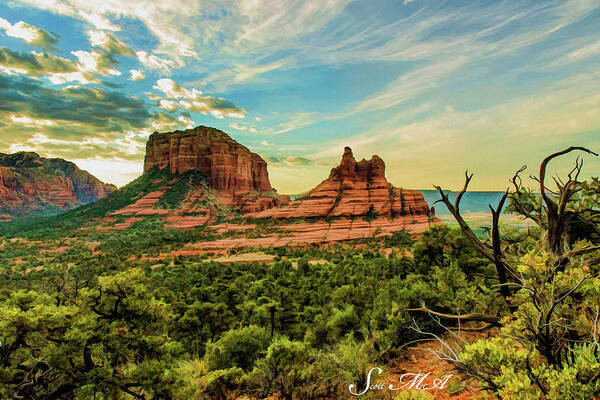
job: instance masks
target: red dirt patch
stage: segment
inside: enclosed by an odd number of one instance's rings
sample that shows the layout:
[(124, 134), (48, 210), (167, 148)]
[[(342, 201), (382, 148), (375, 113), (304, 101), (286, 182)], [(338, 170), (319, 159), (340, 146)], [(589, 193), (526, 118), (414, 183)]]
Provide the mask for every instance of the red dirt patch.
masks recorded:
[(135, 217), (131, 217), (126, 219), (123, 223), (113, 224), (115, 225), (99, 227), (99, 229), (108, 231), (113, 230), (120, 230), (125, 229), (129, 227), (135, 222), (139, 221), (143, 218)]
[(209, 219), (209, 216), (183, 216), (173, 215), (169, 216), (165, 219), (167, 223), (167, 227), (175, 229), (183, 229), (185, 230), (194, 228), (206, 224)]
[[(192, 245), (197, 249), (227, 249), (243, 247), (279, 247), (287, 245), (298, 245), (334, 242), (373, 237), (387, 236), (404, 229), (415, 235), (431, 226), (428, 216), (411, 216), (392, 219), (381, 218), (370, 222), (362, 220), (354, 220), (346, 219), (336, 220), (330, 223), (325, 221), (312, 223), (284, 224), (273, 227), (276, 231), (257, 238), (236, 237), (211, 241), (199, 242)], [(216, 229), (218, 233), (222, 233), (233, 230), (249, 230), (253, 225), (220, 224), (209, 228)]]
[(111, 215), (142, 215), (163, 214), (168, 213), (168, 210), (157, 209), (153, 209), (153, 207), (158, 200), (164, 195), (165, 191), (154, 191), (144, 196), (138, 200), (134, 203), (127, 206), (110, 214)]
[[(436, 400), (463, 400), (480, 399), (481, 395), (479, 391), (479, 387), (473, 382), (466, 379), (459, 374), (450, 363), (439, 359), (432, 351), (438, 351), (442, 350), (442, 345), (436, 340), (422, 342), (415, 346), (407, 349), (405, 354), (402, 358), (394, 360), (386, 369), (387, 373), (383, 380), (388, 384), (392, 384), (396, 387), (400, 387), (400, 380), (403, 374), (413, 373), (430, 374), (422, 383), (431, 385), (434, 378), (442, 378), (448, 375), (452, 375), (445, 389), (435, 389), (426, 391)], [(488, 332), (461, 332), (460, 336), (471, 342), (488, 335)], [(405, 376), (401, 382), (407, 382), (411, 376)]]

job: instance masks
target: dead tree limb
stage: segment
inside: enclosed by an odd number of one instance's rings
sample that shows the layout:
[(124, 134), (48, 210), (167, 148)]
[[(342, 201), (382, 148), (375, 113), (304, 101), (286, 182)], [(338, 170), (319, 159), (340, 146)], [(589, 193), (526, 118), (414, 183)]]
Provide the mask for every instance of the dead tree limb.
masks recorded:
[(460, 202), (467, 190), (473, 175), (465, 171), (465, 182), (453, 205), (440, 186), (435, 186), (441, 197), (440, 201), (444, 203), (459, 225), (462, 232), (482, 255), (491, 261), (495, 265), (500, 283), (500, 292), (507, 302), (512, 293), (508, 284), (508, 275), (513, 273), (506, 262), (501, 249), (501, 240), (499, 230), (499, 218), (508, 195), (508, 190), (504, 193), (495, 210), (490, 204), (492, 215), (492, 246), (487, 245), (478, 238), (464, 219), (460, 213)]
[(420, 307), (418, 308), (414, 308), (404, 309), (404, 311), (417, 311), (422, 312), (442, 318), (447, 319), (465, 321), (474, 321), (485, 322), (494, 326), (501, 326), (498, 316), (477, 313), (459, 314), (461, 315), (441, 313), (424, 307)]
[(548, 165), (553, 159), (569, 153), (573, 151), (581, 151), (598, 157), (598, 154), (582, 146), (572, 146), (561, 151), (552, 154), (546, 157), (542, 162), (540, 166), (539, 179), (536, 179), (539, 183), (541, 197), (545, 205), (546, 219), (545, 223), (546, 233), (546, 241), (548, 249), (555, 255), (560, 256), (568, 250), (569, 240), (570, 217), (572, 213), (565, 209), (572, 197), (579, 191), (577, 180), (583, 166), (583, 160), (577, 159), (574, 167), (568, 175), (568, 180), (563, 183), (556, 181), (559, 192), (553, 200), (548, 194), (548, 190), (544, 184)]

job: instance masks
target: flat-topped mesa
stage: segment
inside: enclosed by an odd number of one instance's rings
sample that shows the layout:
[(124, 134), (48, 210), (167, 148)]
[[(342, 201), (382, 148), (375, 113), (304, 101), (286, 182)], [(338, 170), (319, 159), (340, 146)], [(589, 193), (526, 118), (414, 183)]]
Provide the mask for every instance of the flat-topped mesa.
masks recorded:
[[(180, 174), (190, 170), (197, 171), (206, 177), (210, 188), (217, 190), (220, 194), (219, 198), (224, 203), (235, 207), (244, 212), (256, 212), (280, 205), (285, 198), (275, 195), (275, 190), (270, 183), (267, 168), (267, 164), (262, 158), (234, 140), (224, 132), (215, 128), (202, 126), (187, 130), (162, 133), (155, 132), (150, 136), (146, 146), (146, 151), (144, 167), (145, 172), (153, 168), (163, 169), (168, 167), (170, 172)], [(261, 193), (272, 192), (262, 197)]]
[(238, 143), (222, 131), (210, 127), (200, 126), (192, 129), (163, 133), (156, 132), (150, 136), (146, 146), (144, 172), (155, 167), (162, 169), (168, 167), (172, 173), (183, 173), (189, 170), (196, 170), (208, 178), (210, 186), (214, 189), (233, 193), (255, 191), (267, 192), (273, 190), (269, 181), (266, 162), (258, 155), (249, 151), (246, 147)]
[(340, 165), (331, 170), (329, 177), (304, 196), (286, 206), (248, 215), (257, 218), (266, 218), (270, 217), (281, 218), (332, 217), (353, 217), (357, 216), (387, 218), (389, 219), (402, 216), (414, 216), (433, 217), (432, 211), (426, 203), (422, 194), (418, 191), (396, 188), (389, 184), (385, 176), (385, 163), (379, 156), (375, 155), (369, 160), (356, 161), (350, 148), (345, 147)]

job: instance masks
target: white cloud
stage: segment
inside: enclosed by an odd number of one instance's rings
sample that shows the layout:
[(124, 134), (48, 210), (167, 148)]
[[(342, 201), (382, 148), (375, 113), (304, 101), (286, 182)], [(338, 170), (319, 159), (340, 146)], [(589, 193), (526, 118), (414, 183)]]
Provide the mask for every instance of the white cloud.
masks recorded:
[(173, 69), (182, 67), (184, 65), (182, 62), (163, 58), (160, 57), (142, 50), (137, 52), (136, 53), (138, 59), (142, 64), (151, 69), (155, 69), (160, 70), (165, 73), (169, 73)]
[(199, 100), (202, 96), (202, 92), (195, 89), (189, 90), (182, 87), (176, 82), (171, 79), (167, 78), (162, 78), (164, 79), (159, 79), (153, 87), (155, 89), (159, 90), (164, 93), (167, 97), (172, 98), (182, 98), (190, 100)]
[(247, 130), (247, 128), (248, 127), (239, 125), (236, 123), (232, 123), (228, 126), (234, 129), (242, 131)]
[(162, 78), (157, 81), (153, 88), (163, 93), (165, 98), (158, 96), (153, 96), (158, 102), (159, 107), (170, 111), (174, 111), (178, 108), (182, 108), (189, 112), (199, 112), (205, 114), (210, 114), (218, 119), (224, 119), (225, 117), (243, 119), (246, 114), (245, 110), (230, 102), (223, 98), (203, 95), (202, 91), (195, 89), (188, 89), (183, 87), (173, 80), (168, 78)]
[(132, 81), (138, 81), (142, 80), (146, 78), (146, 76), (143, 70), (139, 69), (138, 70), (134, 69), (131, 69), (130, 71), (129, 69), (130, 77), (129, 79)]
[(167, 99), (161, 99), (158, 104), (159, 107), (169, 111), (174, 111), (178, 108), (178, 104), (176, 101)]
[(226, 113), (226, 116), (231, 118), (244, 119), (245, 117), (245, 111), (243, 110), (238, 111), (230, 112)]
[(269, 142), (265, 140), (264, 140), (260, 143), (264, 146), (274, 146), (274, 143)]
[[(202, 37), (201, 33), (209, 21), (198, 23), (198, 17), (219, 11), (220, 7), (198, 0), (191, 0), (183, 2), (163, 2), (158, 7), (155, 0), (89, 1), (85, 0), (23, 0), (24, 3), (57, 13), (81, 19), (91, 24), (98, 29), (116, 32), (123, 29), (108, 18), (115, 17), (125, 17), (140, 20), (160, 42), (158, 51), (162, 54), (168, 54), (173, 57), (198, 57), (194, 48), (197, 40)], [(206, 40), (213, 39), (206, 34)]]
[[(121, 27), (114, 24), (98, 11), (87, 12), (82, 9), (79, 9), (77, 14), (87, 21), (92, 24), (98, 29), (113, 31), (120, 31)], [(63, 9), (68, 9), (70, 15), (71, 11), (76, 11), (71, 9), (65, 4), (65, 8)]]
[(194, 127), (194, 121), (192, 121), (189, 117), (183, 116), (179, 116), (178, 118), (178, 122), (179, 121), (185, 125), (186, 129), (190, 129)]
[(10, 117), (11, 121), (25, 126), (32, 127), (53, 126), (54, 122), (50, 120), (44, 119), (33, 119), (27, 116), (23, 115), (24, 116), (11, 115)]
[(50, 82), (56, 85), (63, 84), (69, 82), (78, 82), (82, 84), (100, 83), (100, 81), (92, 74), (88, 72), (84, 72), (78, 71), (79, 72), (63, 73), (56, 73), (48, 75), (47, 77)]
[(218, 119), (224, 119), (224, 115), (221, 111), (217, 110), (211, 110), (210, 113), (214, 117)]
[(7, 36), (18, 38), (23, 40), (29, 44), (35, 46), (48, 49), (52, 49), (57, 40), (55, 37), (43, 29), (26, 23), (22, 21), (12, 24), (4, 18), (0, 18), (0, 29), (4, 29)]
[(78, 58), (78, 66), (81, 72), (88, 72), (105, 76), (109, 75), (120, 76), (121, 72), (114, 68), (114, 60), (106, 53), (99, 51), (93, 50), (90, 52), (82, 50), (70, 52)]
[(99, 47), (110, 53), (114, 53), (126, 56), (135, 56), (133, 50), (127, 45), (110, 34), (104, 31), (88, 31), (88, 39), (91, 45), (95, 47)]

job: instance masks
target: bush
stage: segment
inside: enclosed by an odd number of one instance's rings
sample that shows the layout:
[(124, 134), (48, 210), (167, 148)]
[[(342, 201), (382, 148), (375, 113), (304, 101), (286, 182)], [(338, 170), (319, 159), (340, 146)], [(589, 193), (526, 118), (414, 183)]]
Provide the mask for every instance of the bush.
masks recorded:
[(214, 343), (210, 342), (207, 344), (206, 355), (208, 366), (211, 371), (228, 369), (237, 367), (245, 371), (251, 370), (255, 360), (267, 349), (271, 340), (268, 332), (263, 328), (251, 325), (240, 329), (228, 331), (223, 337)]

